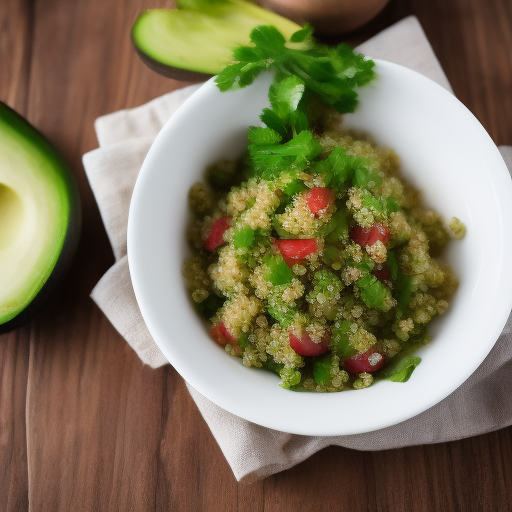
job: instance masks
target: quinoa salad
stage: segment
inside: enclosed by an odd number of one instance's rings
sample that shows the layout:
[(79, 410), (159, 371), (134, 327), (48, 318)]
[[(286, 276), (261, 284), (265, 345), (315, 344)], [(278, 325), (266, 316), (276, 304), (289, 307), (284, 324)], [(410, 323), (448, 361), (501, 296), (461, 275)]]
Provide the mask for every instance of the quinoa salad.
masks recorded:
[(466, 229), (455, 217), (447, 229), (438, 213), (423, 206), (420, 193), (400, 176), (399, 159), (393, 151), (337, 131), (327, 130), (316, 136), (321, 152), (315, 166), (299, 174), (282, 172), (274, 180), (255, 177), (236, 183), (251, 172), (247, 160), (218, 162), (207, 169), (205, 183), (196, 183), (189, 192), (189, 204), (194, 215), (189, 230), (189, 242), (194, 255), (185, 261), (184, 272), (192, 300), (203, 317), (211, 321), (211, 337), (230, 355), (241, 358), (243, 365), (273, 371), (279, 375), (282, 387), (294, 390), (337, 391), (369, 387), (377, 377), (405, 382), (420, 361), (412, 352), (429, 341), (427, 327), (432, 318), (445, 312), (458, 283), (450, 268), (437, 261), (450, 238), (462, 238)]
[(215, 79), (221, 92), (248, 86), (261, 71), (270, 70), (274, 73), (268, 96), (270, 106), (261, 110), (261, 126), (249, 126), (247, 151), (238, 161), (222, 160), (208, 167), (204, 182), (193, 184), (188, 196), (192, 219), (187, 235), (193, 255), (185, 261), (183, 272), (193, 305), (210, 324), (211, 338), (246, 366), (278, 373), (281, 387), (291, 390), (329, 392), (366, 388), (380, 378), (405, 383), (421, 360), (414, 352), (430, 341), (427, 328), (433, 317), (444, 314), (459, 283), (450, 268), (439, 260), (450, 238), (463, 238), (466, 227), (455, 217), (446, 227), (440, 215), (422, 204), (421, 194), (401, 176), (398, 156), (390, 149), (377, 146), (367, 136), (342, 131), (343, 114), (356, 111), (358, 100), (357, 90), (375, 79), (374, 62), (343, 44), (333, 49), (314, 40), (311, 27), (305, 26), (287, 41), (274, 26), (260, 26), (251, 31), (251, 44), (234, 49), (233, 61)]

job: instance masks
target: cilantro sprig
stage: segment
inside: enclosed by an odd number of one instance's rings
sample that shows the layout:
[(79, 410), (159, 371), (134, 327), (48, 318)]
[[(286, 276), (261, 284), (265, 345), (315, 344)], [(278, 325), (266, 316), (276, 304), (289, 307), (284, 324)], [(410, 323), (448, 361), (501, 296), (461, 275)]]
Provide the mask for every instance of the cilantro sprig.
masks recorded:
[(302, 131), (290, 140), (282, 144), (277, 143), (269, 143), (271, 128), (252, 129), (252, 126), (249, 130), (249, 155), (255, 171), (264, 179), (275, 179), (284, 168), (290, 172), (294, 171), (298, 172), (308, 166), (312, 160), (322, 152), (322, 148), (310, 130), (305, 130)]
[(224, 68), (216, 79), (220, 91), (225, 91), (234, 87), (244, 87), (251, 84), (261, 72), (273, 69), (281, 76), (294, 76), (302, 81), (305, 88), (315, 93), (321, 101), (341, 113), (353, 112), (357, 105), (357, 92), (353, 89), (363, 86), (374, 78), (374, 63), (360, 54), (356, 54), (348, 45), (341, 44), (334, 48), (318, 43), (313, 39), (311, 27), (307, 26), (292, 35), (290, 42), (300, 44), (300, 48), (292, 47), (275, 26), (257, 26), (249, 36), (254, 46), (240, 46), (233, 51), (234, 63)]
[[(307, 114), (313, 100), (319, 101), (341, 113), (353, 112), (357, 105), (357, 93), (354, 88), (367, 84), (374, 76), (374, 63), (343, 44), (332, 48), (314, 41), (311, 27), (307, 26), (293, 34), (288, 44), (277, 28), (265, 25), (257, 27), (250, 33), (251, 45), (236, 47), (233, 54), (234, 62), (223, 69), (216, 79), (220, 91), (249, 86), (262, 71), (272, 70), (276, 73), (269, 91), (270, 108), (264, 108), (260, 117), (266, 127), (250, 127), (248, 132), (249, 144), (249, 157), (254, 174), (265, 179), (275, 179), (283, 170), (296, 175), (314, 164), (323, 151), (311, 128)], [(358, 182), (369, 175), (362, 161), (335, 150), (326, 162), (316, 162), (317, 173), (334, 164), (337, 177), (333, 186), (340, 186), (350, 174)]]

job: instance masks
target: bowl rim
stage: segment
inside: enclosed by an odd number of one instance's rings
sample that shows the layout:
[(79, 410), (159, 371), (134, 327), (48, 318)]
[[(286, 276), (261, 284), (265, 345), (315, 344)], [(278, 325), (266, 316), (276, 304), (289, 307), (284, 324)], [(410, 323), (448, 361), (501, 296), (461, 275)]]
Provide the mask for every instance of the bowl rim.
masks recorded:
[[(480, 349), (479, 357), (472, 359), (463, 376), (453, 385), (434, 395), (429, 399), (410, 404), (405, 411), (397, 412), (389, 419), (374, 422), (369, 428), (341, 429), (337, 426), (332, 427), (313, 428), (295, 425), (270, 418), (261, 418), (246, 407), (242, 410), (222, 392), (207, 383), (187, 367), (186, 363), (176, 358), (176, 354), (167, 342), (154, 317), (147, 299), (149, 291), (146, 287), (143, 268), (144, 264), (137, 238), (141, 228), (140, 221), (147, 199), (144, 195), (145, 182), (151, 179), (153, 161), (162, 149), (173, 130), (196, 109), (198, 104), (208, 98), (216, 88), (213, 77), (192, 94), (166, 123), (155, 139), (144, 161), (135, 186), (129, 212), (127, 243), (128, 261), (135, 295), (143, 318), (153, 339), (165, 356), (185, 380), (190, 385), (207, 399), (229, 412), (251, 422), (280, 431), (305, 435), (321, 435), (332, 436), (358, 434), (377, 430), (403, 422), (429, 409), (443, 400), (461, 386), (477, 369), (494, 346), (508, 318), (512, 304), (512, 287), (503, 288), (502, 299), (495, 311), (494, 327), (489, 331), (488, 341), (484, 349)], [(421, 74), (403, 66), (374, 58), (378, 70), (386, 69), (419, 77), (443, 94), (452, 98), (470, 122), (477, 124), (482, 132), (482, 136), (490, 141), (503, 165), (496, 167), (496, 176), (501, 185), (496, 191), (502, 216), (499, 221), (505, 225), (512, 225), (512, 185), (508, 171), (499, 151), (477, 119), (458, 99), (440, 85)], [(512, 271), (503, 264), (504, 254), (512, 252), (512, 242), (504, 239), (500, 258), (500, 267), (506, 274), (506, 283), (512, 283)], [(318, 404), (328, 406), (332, 403), (332, 397), (341, 393), (315, 394)], [(383, 381), (378, 384), (398, 384)], [(360, 390), (358, 394), (370, 390)]]

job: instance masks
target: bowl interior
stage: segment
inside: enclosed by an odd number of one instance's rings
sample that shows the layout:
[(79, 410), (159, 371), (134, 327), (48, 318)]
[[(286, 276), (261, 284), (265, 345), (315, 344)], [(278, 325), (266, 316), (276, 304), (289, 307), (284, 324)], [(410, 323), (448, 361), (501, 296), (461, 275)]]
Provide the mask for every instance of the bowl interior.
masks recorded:
[(131, 203), (128, 234), (128, 256), (136, 297), (150, 332), (166, 357), (190, 385), (217, 405), (247, 420), (281, 431), (309, 435), (340, 435), (367, 432), (403, 421), (429, 408), (447, 396), (463, 383), (480, 364), (493, 346), (506, 320), (512, 303), (511, 268), (503, 258), (512, 248), (504, 227), (512, 224), (512, 190), (509, 174), (498, 150), (476, 118), (449, 92), (421, 75), (395, 64), (377, 61), (378, 80), (360, 91), (360, 105), (356, 113), (345, 116), (344, 127), (366, 131), (378, 144), (390, 146), (399, 154), (405, 176), (423, 191), (425, 201), (448, 219), (455, 215), (467, 225), (467, 236), (461, 241), (452, 243), (446, 255), (461, 283), (447, 313), (434, 322), (430, 330), (434, 341), (419, 352), (423, 360), (407, 383), (379, 382), (367, 389), (330, 394), (298, 393), (279, 388), (279, 377), (268, 372), (243, 367), (240, 360), (229, 356), (209, 338), (207, 327), (199, 320), (187, 296), (181, 272), (182, 263), (188, 252), (185, 233), (188, 219), (187, 195), (191, 184), (202, 179), (205, 166), (222, 157), (237, 157), (246, 148), (246, 126), (258, 124), (261, 109), (268, 105), (267, 93), (272, 76), (264, 74), (249, 88), (221, 94), (210, 80), (188, 100), (164, 127), (152, 146), (139, 175)]

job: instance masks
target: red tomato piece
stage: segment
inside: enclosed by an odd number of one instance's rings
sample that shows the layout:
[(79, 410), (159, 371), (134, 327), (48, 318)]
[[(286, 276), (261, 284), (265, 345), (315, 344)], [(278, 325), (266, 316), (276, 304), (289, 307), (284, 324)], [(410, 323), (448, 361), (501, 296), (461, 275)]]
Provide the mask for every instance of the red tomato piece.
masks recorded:
[(226, 327), (224, 323), (221, 322), (216, 324), (211, 328), (210, 333), (211, 336), (219, 345), (224, 346), (230, 343), (236, 343), (236, 339), (230, 334)]
[(231, 217), (221, 217), (214, 221), (211, 227), (210, 232), (203, 244), (204, 248), (209, 251), (213, 252), (216, 248), (224, 243), (223, 235), (226, 230), (229, 229), (230, 225)]
[(307, 196), (308, 205), (312, 213), (318, 216), (319, 213), (327, 209), (330, 205), (334, 203), (335, 197), (335, 192), (329, 188), (323, 187), (316, 187), (311, 189)]
[[(389, 281), (392, 279), (391, 270), (389, 266), (385, 261), (384, 263), (380, 265), (376, 265), (372, 271), (372, 274), (378, 279), (382, 282), (385, 281)], [(380, 268), (376, 267), (380, 266)]]
[(343, 364), (345, 370), (353, 374), (359, 374), (365, 372), (370, 373), (379, 370), (386, 362), (385, 356), (378, 350), (372, 347), (364, 353), (357, 354), (345, 360)]
[(309, 336), (304, 330), (299, 338), (294, 334), (290, 330), (289, 335), (290, 346), (298, 355), (307, 356), (317, 356), (322, 354), (329, 350), (329, 346), (330, 338), (328, 335), (324, 337), (320, 343), (314, 343)]
[(390, 236), (389, 228), (385, 225), (381, 223), (376, 223), (370, 228), (363, 228), (359, 226), (353, 227), (350, 231), (350, 238), (363, 248), (367, 246), (373, 246), (379, 239), (384, 245), (389, 242)]
[(290, 267), (296, 264), (303, 264), (305, 261), (305, 257), (318, 251), (318, 248), (316, 239), (290, 239), (286, 240), (276, 240), (275, 242), (284, 260)]

